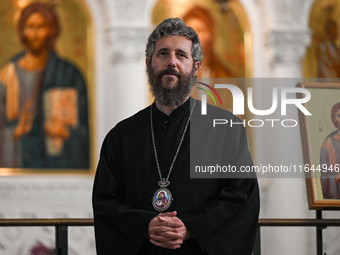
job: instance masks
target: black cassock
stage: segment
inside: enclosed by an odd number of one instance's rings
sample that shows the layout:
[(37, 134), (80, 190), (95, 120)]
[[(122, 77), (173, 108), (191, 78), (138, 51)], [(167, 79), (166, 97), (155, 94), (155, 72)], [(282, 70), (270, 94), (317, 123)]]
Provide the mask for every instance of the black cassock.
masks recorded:
[[(160, 179), (153, 150), (150, 123), (150, 107), (153, 107), (153, 121), (156, 145), (162, 176), (166, 178), (190, 112), (190, 100), (192, 105), (194, 99), (190, 98), (184, 104), (177, 108), (168, 116), (159, 111), (154, 104), (144, 109), (133, 116), (117, 124), (108, 134), (103, 143), (93, 189), (93, 202), (95, 226), (96, 247), (98, 255), (141, 254), (168, 254), (251, 255), (256, 234), (259, 206), (259, 195), (257, 181), (255, 175), (246, 175), (247, 178), (237, 179), (232, 178), (196, 179), (190, 178), (190, 149), (195, 150), (202, 145), (202, 134), (209, 138), (209, 134), (218, 131), (212, 129), (212, 118), (230, 118), (236, 121), (241, 121), (229, 112), (208, 105), (208, 116), (201, 116), (201, 102), (197, 100), (189, 126), (201, 126), (197, 129), (188, 129), (179, 152), (169, 179), (170, 183), (168, 187), (174, 199), (166, 212), (177, 211), (177, 215), (191, 232), (192, 237), (183, 243), (181, 248), (176, 250), (168, 250), (153, 245), (145, 237), (150, 221), (159, 213), (153, 208), (151, 200), (155, 192), (159, 188), (158, 183)], [(221, 155), (221, 164), (229, 164), (239, 167), (253, 164), (248, 148), (245, 130), (242, 125), (235, 125), (231, 127), (226, 125), (219, 129), (223, 133), (219, 140), (218, 150)], [(216, 157), (216, 151), (207, 149), (202, 157)], [(196, 135), (201, 138), (196, 141), (189, 141)]]

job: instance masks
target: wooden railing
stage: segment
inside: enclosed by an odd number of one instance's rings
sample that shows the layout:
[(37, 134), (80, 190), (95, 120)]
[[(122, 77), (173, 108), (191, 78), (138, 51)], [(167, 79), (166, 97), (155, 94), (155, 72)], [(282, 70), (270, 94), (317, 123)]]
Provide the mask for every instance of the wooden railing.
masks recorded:
[[(83, 226), (93, 226), (94, 224), (93, 219), (64, 219), (0, 219), (0, 227), (16, 226), (17, 227), (28, 227), (51, 226), (55, 226), (55, 255), (68, 255), (68, 227)], [(329, 226), (338, 227), (340, 226), (340, 219), (259, 219), (258, 226), (258, 233), (254, 251), (254, 255), (261, 255), (261, 250), (260, 229), (263, 227), (316, 227), (317, 231), (317, 236), (320, 235), (320, 231), (325, 228)], [(319, 246), (320, 244), (320, 236), (318, 237), (317, 246), (317, 255), (322, 255), (322, 232), (321, 234), (321, 251)]]

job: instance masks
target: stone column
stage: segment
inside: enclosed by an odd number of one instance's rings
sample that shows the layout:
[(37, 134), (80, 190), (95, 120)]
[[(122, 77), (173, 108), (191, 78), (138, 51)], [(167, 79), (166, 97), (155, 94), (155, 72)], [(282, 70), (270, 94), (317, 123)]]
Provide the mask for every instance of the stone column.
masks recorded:
[(306, 48), (310, 42), (310, 30), (273, 30), (267, 34), (266, 45), (268, 49), (271, 53), (270, 60), (272, 71), (273, 77), (278, 78), (297, 78), (302, 77), (301, 62), (305, 54)]
[[(270, 64), (272, 76), (275, 80), (266, 87), (260, 88), (263, 90), (272, 90), (273, 87), (278, 87), (279, 92), (281, 87), (295, 87), (296, 83), (301, 80), (302, 75), (301, 62), (307, 47), (310, 41), (310, 32), (307, 30), (298, 30), (278, 29), (267, 32), (266, 42), (266, 46), (270, 56)], [(306, 190), (304, 175), (302, 173), (299, 178), (286, 178), (288, 179), (276, 178), (270, 179), (265, 196), (262, 202), (262, 210), (261, 217), (266, 218), (305, 218), (313, 215), (308, 210)], [(260, 161), (273, 166), (288, 165), (292, 164), (297, 166), (303, 164), (303, 159), (300, 132), (299, 126), (292, 128), (286, 128), (279, 125), (277, 127), (257, 132), (257, 139), (262, 141), (258, 148)], [(311, 230), (304, 228), (267, 228), (262, 232), (263, 248), (263, 254), (270, 254), (274, 252), (278, 255), (291, 254), (311, 254), (307, 247), (308, 239)], [(298, 109), (293, 107), (288, 112), (286, 116), (282, 116), (278, 109), (270, 118), (281, 119), (293, 119), (298, 121)], [(263, 104), (266, 99), (262, 98)]]
[(150, 0), (104, 0), (109, 10), (109, 15), (106, 28), (106, 39), (108, 48), (107, 53), (109, 59), (106, 76), (107, 84), (105, 84), (105, 94), (102, 93), (105, 106), (105, 127), (106, 131), (110, 130), (113, 126), (123, 119), (127, 118), (143, 108), (149, 103), (149, 92), (145, 71), (145, 48), (148, 36), (151, 31), (149, 14), (150, 4)]
[(105, 93), (104, 97), (106, 108), (106, 115), (105, 126), (108, 131), (111, 128), (121, 120), (130, 116), (145, 107), (148, 102), (148, 87), (145, 72), (145, 56), (144, 52), (147, 39), (150, 29), (146, 27), (135, 27), (131, 26), (124, 27), (121, 26), (117, 27), (111, 27), (107, 32), (107, 37), (110, 48), (110, 59), (108, 71), (108, 84), (105, 85)]

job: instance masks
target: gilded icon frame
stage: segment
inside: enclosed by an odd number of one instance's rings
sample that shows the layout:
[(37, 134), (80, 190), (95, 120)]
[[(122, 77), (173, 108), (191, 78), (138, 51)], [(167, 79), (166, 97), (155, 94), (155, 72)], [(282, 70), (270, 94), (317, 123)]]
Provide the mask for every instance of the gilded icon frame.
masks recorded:
[[(311, 100), (302, 105), (313, 115), (308, 116), (299, 111), (300, 129), (303, 153), (304, 163), (303, 167), (305, 172), (307, 193), (309, 209), (314, 209), (318, 210), (330, 208), (335, 209), (340, 207), (340, 198), (324, 198), (325, 191), (327, 187), (322, 180), (321, 175), (325, 174), (330, 168), (321, 163), (321, 153), (324, 143), (332, 133), (336, 131), (329, 114), (334, 105), (340, 102), (340, 83), (310, 82), (297, 83), (296, 87), (307, 89), (311, 94)], [(305, 96), (301, 93), (297, 93), (297, 98), (304, 98)], [(337, 167), (334, 164), (334, 169)], [(338, 172), (340, 170), (334, 170)]]

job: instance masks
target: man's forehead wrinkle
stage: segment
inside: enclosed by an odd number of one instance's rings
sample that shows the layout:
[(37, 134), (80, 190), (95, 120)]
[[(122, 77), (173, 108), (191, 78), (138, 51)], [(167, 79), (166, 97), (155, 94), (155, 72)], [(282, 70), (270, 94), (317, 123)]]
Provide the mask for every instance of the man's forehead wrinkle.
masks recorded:
[[(168, 47), (163, 47), (159, 49), (158, 48), (157, 52), (165, 51), (169, 51), (171, 49)], [(185, 53), (189, 53), (185, 50), (180, 48), (176, 48), (175, 51)]]

